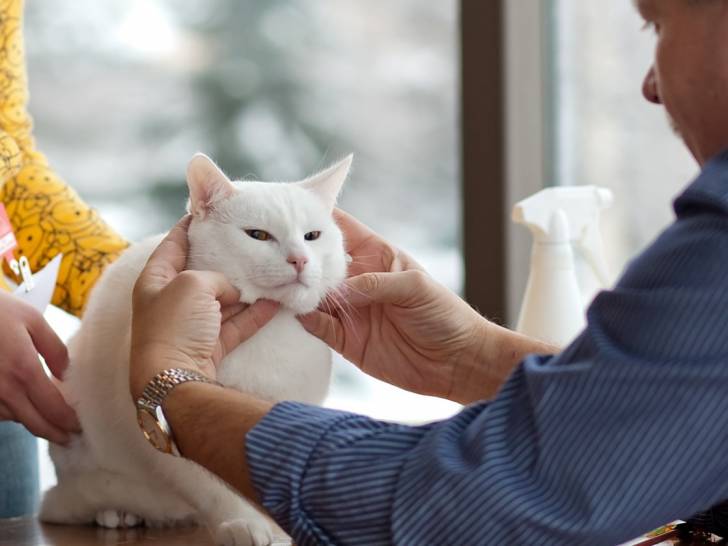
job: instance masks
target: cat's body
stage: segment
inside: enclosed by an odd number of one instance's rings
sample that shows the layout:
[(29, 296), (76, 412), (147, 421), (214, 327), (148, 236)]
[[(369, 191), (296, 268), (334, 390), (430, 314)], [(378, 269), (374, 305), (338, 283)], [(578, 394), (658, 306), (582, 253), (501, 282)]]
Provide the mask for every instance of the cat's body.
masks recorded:
[[(106, 526), (131, 525), (144, 521), (150, 525), (168, 525), (188, 521), (207, 525), (222, 545), (266, 545), (272, 538), (269, 524), (252, 506), (207, 471), (189, 461), (157, 452), (141, 434), (128, 388), (131, 298), (134, 283), (160, 238), (156, 238), (133, 246), (103, 274), (91, 297), (80, 330), (69, 345), (71, 365), (61, 388), (78, 413), (84, 433), (67, 448), (52, 446), (51, 451), (60, 483), (46, 494), (41, 511), (42, 520), (59, 523), (99, 523)], [(322, 402), (328, 390), (331, 364), (330, 349), (304, 330), (294, 315), (310, 310), (345, 277), (346, 263), (341, 234), (331, 219), (331, 206), (350, 164), (348, 160), (298, 185), (243, 183), (234, 187), (218, 177), (223, 174), (196, 157), (198, 173), (190, 172), (191, 212), (189, 268), (221, 271), (241, 292), (241, 300), (250, 303), (262, 297), (282, 301), (282, 310), (253, 337), (228, 355), (218, 369), (218, 380), (227, 386), (271, 400), (295, 400), (317, 404)], [(255, 230), (271, 236), (263, 240), (245, 234)], [(320, 233), (315, 240), (308, 241), (310, 233)]]

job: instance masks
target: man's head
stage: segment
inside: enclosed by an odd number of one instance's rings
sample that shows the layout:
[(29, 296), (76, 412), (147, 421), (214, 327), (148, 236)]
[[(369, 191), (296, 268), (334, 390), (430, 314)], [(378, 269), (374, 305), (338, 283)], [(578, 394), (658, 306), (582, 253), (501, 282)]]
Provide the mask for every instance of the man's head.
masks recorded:
[(641, 14), (657, 34), (657, 43), (654, 62), (644, 81), (643, 92), (649, 102), (664, 105), (676, 128), (695, 158), (702, 164), (721, 151), (728, 148), (728, 0), (634, 0)]

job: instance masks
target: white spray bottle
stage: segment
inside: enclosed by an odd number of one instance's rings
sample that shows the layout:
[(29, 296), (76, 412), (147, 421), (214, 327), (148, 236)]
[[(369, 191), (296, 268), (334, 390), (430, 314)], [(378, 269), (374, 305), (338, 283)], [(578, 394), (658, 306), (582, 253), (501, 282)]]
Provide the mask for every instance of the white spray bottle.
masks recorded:
[[(598, 289), (608, 286), (611, 282), (604, 256), (599, 227), (600, 212), (611, 205), (613, 198), (609, 190), (592, 186), (548, 188), (517, 204), (513, 211), (513, 221), (528, 226), (534, 237), (530, 273), (517, 327), (519, 332), (564, 348), (585, 326), (585, 308)], [(574, 250), (583, 262), (590, 267), (578, 269)]]

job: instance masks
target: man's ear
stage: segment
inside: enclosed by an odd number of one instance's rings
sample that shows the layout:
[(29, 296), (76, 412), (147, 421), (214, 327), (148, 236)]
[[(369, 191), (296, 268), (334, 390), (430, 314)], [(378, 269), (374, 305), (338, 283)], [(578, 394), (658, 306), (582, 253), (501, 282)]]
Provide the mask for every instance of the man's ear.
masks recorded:
[(232, 196), (235, 192), (235, 188), (229, 179), (209, 157), (201, 153), (196, 153), (187, 166), (187, 181), (190, 195), (188, 210), (194, 217), (203, 218), (208, 214), (215, 202)]
[(337, 198), (344, 183), (349, 173), (353, 159), (353, 153), (342, 160), (321, 172), (299, 183), (300, 186), (314, 193), (322, 200), (329, 210), (333, 210), (335, 206)]

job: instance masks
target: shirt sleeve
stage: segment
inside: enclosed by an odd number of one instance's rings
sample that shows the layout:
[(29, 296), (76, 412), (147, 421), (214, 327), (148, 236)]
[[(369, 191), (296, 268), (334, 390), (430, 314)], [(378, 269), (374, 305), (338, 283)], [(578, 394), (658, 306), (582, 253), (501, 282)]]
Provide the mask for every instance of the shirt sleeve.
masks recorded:
[(692, 515), (728, 496), (728, 250), (728, 176), (719, 185), (713, 177), (696, 184), (675, 203), (679, 219), (643, 254), (633, 262), (615, 288), (599, 295), (589, 309), (587, 329), (562, 353), (556, 357), (530, 356), (520, 365), (492, 402), (474, 404), (450, 419), (420, 427), (391, 424), (356, 415), (291, 403), (278, 404), (247, 436), (247, 456), (253, 480), (265, 507), (299, 544), (403, 544), (615, 545), (670, 521)]

